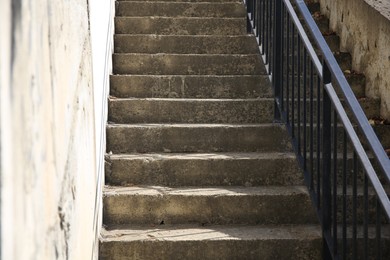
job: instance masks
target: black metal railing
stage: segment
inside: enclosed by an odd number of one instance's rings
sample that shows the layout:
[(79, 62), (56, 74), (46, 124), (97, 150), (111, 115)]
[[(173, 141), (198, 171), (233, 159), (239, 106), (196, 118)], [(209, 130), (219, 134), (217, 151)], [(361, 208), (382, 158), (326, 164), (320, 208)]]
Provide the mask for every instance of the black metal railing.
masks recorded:
[(324, 259), (390, 259), (390, 228), (388, 224), (390, 219), (390, 202), (385, 189), (390, 182), (390, 161), (381, 145), (333, 55), (320, 32), (303, 0), (261, 0), (244, 0), (248, 15), (248, 27), (255, 35), (268, 72), (271, 77), (275, 98), (275, 119), (285, 123), (289, 133), (310, 194), (322, 227), (324, 242)]

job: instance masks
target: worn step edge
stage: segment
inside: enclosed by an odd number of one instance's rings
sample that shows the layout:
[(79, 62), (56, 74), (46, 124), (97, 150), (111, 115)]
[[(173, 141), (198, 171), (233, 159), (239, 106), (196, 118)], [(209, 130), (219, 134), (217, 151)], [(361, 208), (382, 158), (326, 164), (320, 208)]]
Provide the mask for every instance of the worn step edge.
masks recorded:
[(274, 102), (272, 98), (252, 99), (166, 99), (152, 98), (142, 99), (130, 98), (122, 99), (110, 98), (109, 104), (108, 120), (117, 123), (269, 123), (273, 121), (273, 112)]
[(212, 226), (186, 225), (160, 225), (155, 227), (145, 226), (119, 225), (112, 225), (102, 229), (100, 242), (112, 242), (116, 241), (121, 242), (144, 240), (142, 241), (181, 241), (224, 240), (248, 240), (279, 239), (283, 240), (298, 239), (321, 239), (321, 229), (319, 225), (269, 225), (265, 226), (259, 225), (252, 226), (242, 225), (236, 225), (222, 226), (218, 225)]
[[(203, 223), (220, 224), (290, 224), (317, 223), (317, 219), (306, 186), (272, 186), (238, 187), (219, 186), (215, 187), (188, 187), (170, 188), (162, 186), (150, 186), (116, 187), (105, 186), (103, 194), (104, 207), (103, 212), (103, 223), (108, 224), (157, 224), (163, 222), (167, 224)], [(287, 210), (289, 214), (282, 214)], [(134, 205), (143, 205), (138, 207)]]
[(110, 75), (110, 94), (116, 97), (162, 98), (245, 98), (272, 97), (272, 90), (268, 75), (204, 75), (202, 76), (194, 75)]
[(184, 18), (154, 17), (115, 17), (115, 34), (155, 34), (172, 35), (170, 34), (179, 35), (247, 35), (246, 24), (246, 18), (200, 18), (190, 17)]
[(263, 75), (267, 74), (264, 64), (259, 55), (253, 54), (142, 54), (128, 53), (124, 54), (113, 54), (113, 74), (135, 74), (158, 75), (244, 75)]
[(303, 176), (293, 153), (203, 153), (179, 154), (130, 154), (120, 155), (114, 154), (106, 156), (106, 176), (106, 184), (115, 185), (153, 185), (168, 186), (172, 187), (177, 186), (216, 186), (220, 185), (231, 186), (285, 185), (303, 185)]
[(129, 153), (138, 152), (143, 153), (154, 152), (227, 152), (231, 151), (238, 152), (244, 151), (249, 152), (271, 151), (280, 152), (291, 151), (291, 143), (283, 124), (267, 124), (262, 124), (131, 124), (111, 124), (107, 125), (107, 151), (115, 153)]
[(178, 35), (132, 34), (118, 34), (114, 36), (114, 49), (115, 53), (161, 53), (184, 54), (259, 54), (259, 50), (255, 38), (251, 35), (182, 35)]
[(178, 17), (245, 17), (246, 13), (243, 4), (238, 2), (179, 2), (171, 1), (173, 2), (161, 1), (121, 1), (116, 3), (116, 16), (155, 16)]
[(322, 244), (321, 231), (319, 225), (298, 225), (294, 226), (212, 226), (208, 227), (186, 226), (168, 226), (156, 228), (119, 227), (115, 230), (102, 231), (103, 236), (100, 240), (100, 260), (129, 259), (135, 256), (144, 259), (208, 259), (212, 260), (219, 259), (289, 259), (293, 258), (304, 260), (321, 259)]

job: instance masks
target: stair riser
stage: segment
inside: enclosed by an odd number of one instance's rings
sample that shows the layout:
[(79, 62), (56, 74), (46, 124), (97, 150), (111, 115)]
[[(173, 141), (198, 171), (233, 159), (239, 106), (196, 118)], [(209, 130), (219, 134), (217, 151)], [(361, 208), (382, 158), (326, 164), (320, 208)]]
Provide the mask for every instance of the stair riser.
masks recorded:
[(238, 238), (234, 238), (228, 241), (209, 240), (205, 241), (157, 241), (152, 239), (146, 243), (145, 241), (117, 242), (108, 242), (100, 244), (100, 260), (148, 259), (156, 259), (156, 254), (158, 254), (158, 259), (185, 259), (192, 260), (207, 259), (211, 260), (220, 259), (245, 259), (249, 260), (266, 259), (300, 259), (304, 260), (321, 259), (322, 239), (301, 240), (299, 239), (261, 240), (243, 241)]
[(272, 89), (269, 85), (269, 76), (263, 76), (209, 76), (136, 76), (132, 75), (124, 76), (114, 76), (111, 76), (111, 95), (118, 97), (155, 98), (246, 98), (271, 97), (272, 93)]
[(249, 36), (201, 36), (173, 36), (137, 35), (115, 35), (115, 53), (162, 53), (185, 54), (257, 54), (259, 51), (257, 44), (254, 38)]
[(304, 193), (288, 194), (281, 194), (275, 195), (257, 195), (217, 196), (213, 195), (207, 196), (169, 195), (159, 195), (151, 196), (138, 194), (132, 196), (120, 195), (104, 196), (103, 221), (106, 224), (144, 224), (157, 225), (161, 223), (170, 224), (188, 224), (192, 223), (207, 224), (305, 224), (317, 222), (308, 194)]
[(245, 9), (241, 3), (197, 3), (163, 2), (138, 2), (135, 1), (131, 2), (117, 2), (116, 7), (116, 16), (163, 16), (176, 17), (180, 16), (191, 17), (238, 17), (242, 18), (246, 16)]
[(159, 18), (136, 17), (115, 17), (115, 34), (150, 34), (173, 35), (246, 35), (246, 19), (244, 18), (165, 18), (157, 17)]
[(223, 127), (194, 127), (190, 126), (178, 127), (174, 126), (156, 127), (132, 127), (108, 126), (107, 131), (107, 151), (115, 153), (128, 153), (137, 152), (141, 153), (154, 152), (227, 152), (231, 151), (238, 152), (244, 152), (269, 151), (282, 152), (291, 150), (290, 141), (285, 130), (282, 126), (237, 126), (233, 127), (229, 126)]
[(158, 75), (241, 75), (261, 75), (266, 73), (264, 66), (257, 55), (180, 55), (158, 54), (154, 55), (132, 54), (113, 54), (113, 70), (115, 74), (135, 74)]
[(273, 99), (230, 101), (211, 101), (189, 100), (177, 100), (173, 99), (167, 100), (156, 99), (150, 100), (127, 99), (127, 100), (114, 99), (109, 102), (109, 111), (108, 120), (112, 122), (124, 124), (125, 123), (209, 123), (268, 123), (272, 122), (273, 116), (273, 104)]
[(153, 156), (140, 157), (131, 159), (111, 158), (106, 158), (106, 184), (117, 185), (138, 185), (179, 186), (248, 186), (271, 185), (303, 185), (302, 174), (299, 169), (296, 160), (293, 156), (288, 156), (276, 155), (272, 158), (247, 159), (245, 158), (240, 159), (230, 158), (223, 159), (213, 158), (211, 154), (205, 154), (202, 160), (197, 159), (185, 158), (176, 159), (172, 158), (158, 159)]

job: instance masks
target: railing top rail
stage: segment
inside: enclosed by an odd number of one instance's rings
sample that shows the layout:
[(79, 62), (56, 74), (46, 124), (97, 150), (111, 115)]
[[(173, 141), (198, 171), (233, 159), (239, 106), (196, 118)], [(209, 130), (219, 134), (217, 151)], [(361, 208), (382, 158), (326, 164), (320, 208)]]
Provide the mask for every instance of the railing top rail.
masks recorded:
[[(378, 162), (378, 163), (386, 177), (388, 182), (390, 182), (390, 161), (382, 146), (367, 119), (361, 107), (347, 81), (334, 56), (317, 26), (304, 1), (305, 0), (295, 0), (295, 1), (300, 12), (308, 26), (309, 31), (314, 38), (327, 66), (331, 73), (334, 81), (339, 86), (344, 99), (345, 99), (346, 103), (351, 110), (353, 116), (357, 122), (358, 126), (368, 143), (370, 148)], [(287, 4), (291, 4), (289, 0), (282, 0)]]

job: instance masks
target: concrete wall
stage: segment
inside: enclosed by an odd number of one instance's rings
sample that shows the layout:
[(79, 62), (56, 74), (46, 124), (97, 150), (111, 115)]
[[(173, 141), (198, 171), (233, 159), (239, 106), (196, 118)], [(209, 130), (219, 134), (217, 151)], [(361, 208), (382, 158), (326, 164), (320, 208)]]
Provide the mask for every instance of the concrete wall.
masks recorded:
[(321, 4), (321, 11), (330, 18), (330, 27), (333, 31), (337, 32), (341, 39), (341, 50), (351, 52), (353, 59), (353, 69), (365, 74), (367, 83), (366, 92), (366, 96), (381, 98), (381, 116), (390, 120), (390, 20), (390, 1), (360, 0), (318, 0)]
[[(97, 4), (98, 0), (1, 0), (0, 5), (0, 80), (1, 194), (1, 259), (91, 259), (96, 246), (97, 223), (100, 215), (99, 208), (101, 177), (102, 173), (100, 169), (104, 137), (101, 130), (105, 91), (102, 89), (107, 77), (103, 75), (107, 70), (99, 71), (98, 66), (104, 65), (102, 61), (95, 62), (93, 68), (91, 41), (89, 27), (89, 1)], [(100, 89), (96, 91), (93, 83), (95, 79)], [(94, 35), (96, 39), (103, 37)]]

